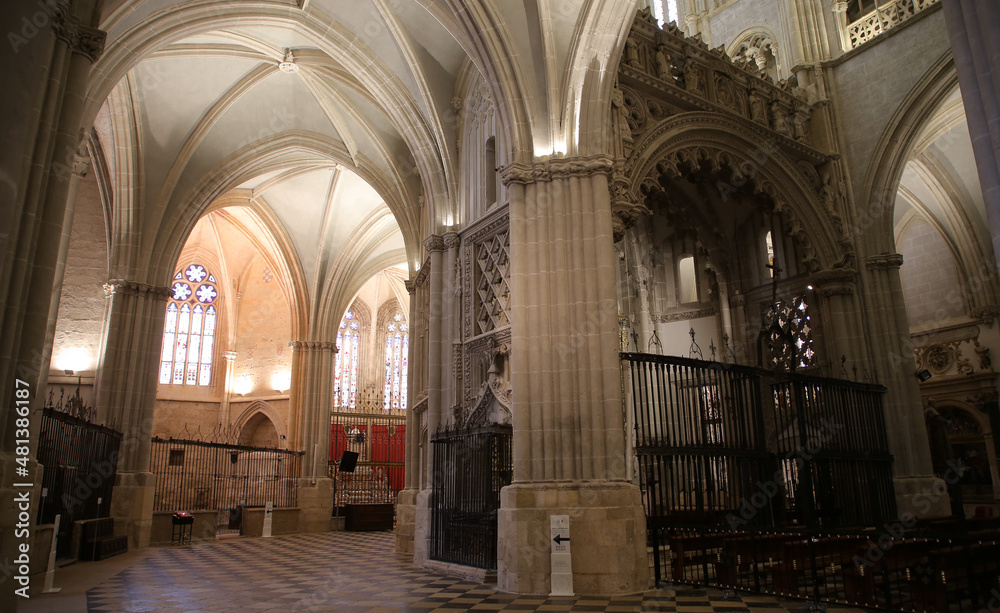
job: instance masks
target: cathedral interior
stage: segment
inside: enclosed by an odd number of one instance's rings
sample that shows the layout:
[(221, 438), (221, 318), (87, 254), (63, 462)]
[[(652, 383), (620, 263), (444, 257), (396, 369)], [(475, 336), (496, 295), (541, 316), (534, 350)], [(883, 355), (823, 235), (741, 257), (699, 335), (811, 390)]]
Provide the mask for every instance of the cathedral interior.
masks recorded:
[[(966, 611), (984, 609), (1000, 568), (1000, 403), (992, 353), (1000, 348), (1000, 65), (1000, 4), (979, 0), (38, 0), (5, 7), (2, 180), (0, 384), (5, 409), (0, 429), (0, 549), (4, 610), (15, 610), (43, 584), (48, 558), (88, 560), (175, 544), (178, 530), (194, 543), (285, 533), (306, 549), (316, 533), (391, 529), (383, 548), (423, 571), (483, 580), (506, 594), (634, 595), (672, 580), (897, 610)], [(824, 551), (830, 592), (796, 587), (800, 551), (785, 531), (840, 534)], [(961, 556), (931, 543), (951, 529), (978, 535)], [(856, 560), (870, 546), (879, 548), (876, 579)], [(911, 587), (910, 576), (942, 576)]]

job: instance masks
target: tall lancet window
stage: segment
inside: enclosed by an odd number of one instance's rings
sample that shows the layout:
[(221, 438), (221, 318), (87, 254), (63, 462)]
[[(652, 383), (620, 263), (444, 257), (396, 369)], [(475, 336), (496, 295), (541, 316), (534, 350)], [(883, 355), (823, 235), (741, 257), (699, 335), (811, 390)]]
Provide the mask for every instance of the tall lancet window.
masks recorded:
[(334, 379), (334, 408), (354, 408), (356, 403), (358, 380), (358, 367), (360, 343), (360, 325), (353, 312), (347, 311), (340, 325), (336, 340), (338, 349), (336, 356)]
[(401, 313), (396, 313), (387, 325), (385, 333), (385, 363), (384, 406), (385, 410), (391, 410), (405, 409), (407, 400), (407, 364), (408, 342), (408, 326)]
[(166, 310), (159, 379), (159, 384), (190, 385), (211, 385), (215, 331), (218, 313), (215, 303), (219, 296), (216, 278), (202, 265), (193, 263), (175, 274)]

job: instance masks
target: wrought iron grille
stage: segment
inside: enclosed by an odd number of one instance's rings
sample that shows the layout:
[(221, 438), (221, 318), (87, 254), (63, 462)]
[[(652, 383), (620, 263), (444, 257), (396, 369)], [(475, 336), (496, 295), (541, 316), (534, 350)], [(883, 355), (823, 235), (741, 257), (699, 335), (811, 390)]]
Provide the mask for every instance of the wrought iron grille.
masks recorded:
[(78, 412), (79, 416), (67, 414), (49, 406), (42, 410), (37, 457), (44, 469), (42, 485), (43, 498), (38, 510), (37, 523), (42, 524), (54, 523), (56, 515), (61, 515), (56, 555), (61, 558), (70, 555), (73, 521), (109, 517), (112, 492), (116, 477), (118, 457), (122, 434), (106, 427), (87, 421), (88, 412)]
[(500, 490), (512, 481), (512, 429), (510, 425), (492, 425), (478, 428), (440, 431), (432, 437), (434, 477), (432, 497), (431, 559), (489, 570), (497, 568), (497, 515), (500, 505)]
[(297, 492), (303, 452), (204, 441), (153, 437), (152, 442), (151, 469), (156, 478), (154, 511), (220, 510), (220, 525), (226, 525), (224, 514), (246, 507), (263, 507), (269, 501), (276, 507), (297, 507)]
[(889, 453), (882, 409), (883, 387), (799, 374), (778, 374), (743, 366), (668, 356), (622, 353), (630, 374), (636, 451), (639, 477), (649, 525), (701, 524), (743, 529), (798, 525), (828, 529), (843, 526), (871, 526), (896, 514)]
[[(404, 487), (406, 420), (405, 414), (388, 414), (382, 408), (382, 395), (372, 397), (371, 402), (358, 401), (358, 411), (335, 411), (331, 417), (331, 427), (329, 463), (330, 476), (334, 481), (334, 514), (338, 516), (342, 508), (349, 504), (395, 504), (398, 493)], [(350, 451), (358, 454), (358, 461), (353, 472), (340, 472), (340, 464), (344, 451)], [(362, 412), (365, 407), (370, 407), (372, 412)]]

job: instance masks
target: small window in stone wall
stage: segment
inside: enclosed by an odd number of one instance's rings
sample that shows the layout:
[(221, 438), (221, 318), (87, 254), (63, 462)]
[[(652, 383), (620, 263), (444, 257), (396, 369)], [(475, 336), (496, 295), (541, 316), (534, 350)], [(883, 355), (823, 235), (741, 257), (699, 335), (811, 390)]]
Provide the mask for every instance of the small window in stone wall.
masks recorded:
[(201, 264), (193, 263), (176, 272), (167, 305), (161, 353), (161, 366), (158, 380), (160, 384), (189, 385), (211, 385), (215, 331), (218, 314), (216, 304), (219, 294), (215, 277)]
[(169, 451), (168, 464), (170, 466), (183, 466), (184, 462), (184, 457), (185, 453), (183, 449), (173, 449)]
[(688, 256), (680, 259), (678, 263), (678, 289), (679, 303), (683, 304), (698, 302), (697, 280), (695, 268), (694, 256)]

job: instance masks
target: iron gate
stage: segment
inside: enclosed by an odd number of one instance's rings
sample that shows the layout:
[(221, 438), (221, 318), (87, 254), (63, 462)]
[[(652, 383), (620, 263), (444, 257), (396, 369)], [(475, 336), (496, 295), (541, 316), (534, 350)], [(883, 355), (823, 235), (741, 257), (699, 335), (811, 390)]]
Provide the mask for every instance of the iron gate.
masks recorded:
[(57, 557), (62, 558), (70, 555), (72, 531), (76, 520), (105, 518), (110, 516), (111, 496), (116, 477), (118, 457), (122, 434), (106, 427), (92, 423), (83, 417), (60, 412), (50, 406), (42, 410), (37, 458), (44, 468), (42, 485), (43, 495), (37, 518), (39, 524), (54, 523), (56, 515), (61, 515), (57, 546)]
[(883, 386), (798, 374), (778, 374), (750, 367), (670, 356), (622, 353), (630, 374), (635, 446), (648, 526), (690, 524), (745, 529), (799, 525), (827, 529), (843, 526), (871, 526), (896, 515), (891, 466), (882, 407)]
[(508, 425), (490, 425), (471, 429), (442, 430), (432, 437), (434, 474), (432, 498), (431, 559), (489, 570), (497, 569), (497, 526), (501, 489), (512, 482), (512, 427)]

